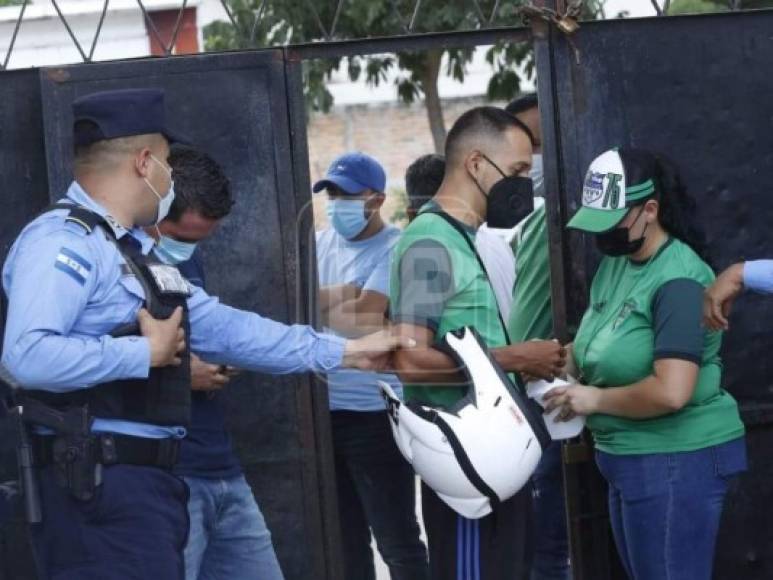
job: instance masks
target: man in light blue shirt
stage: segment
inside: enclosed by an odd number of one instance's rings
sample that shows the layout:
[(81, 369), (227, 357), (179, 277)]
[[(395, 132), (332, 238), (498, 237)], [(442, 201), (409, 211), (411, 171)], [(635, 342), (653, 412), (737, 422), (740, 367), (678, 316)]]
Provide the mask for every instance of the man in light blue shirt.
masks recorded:
[[(396, 376), (351, 370), (341, 370), (327, 373), (339, 509), (344, 556), (345, 580), (375, 580), (374, 560), (371, 545), (371, 529), (383, 559), (389, 568), (392, 580), (425, 580), (429, 577), (426, 549), (421, 541), (415, 510), (415, 483), (413, 471), (397, 449), (377, 381), (387, 381), (398, 394), (403, 390)], [(327, 190), (327, 213), (331, 227), (317, 234), (317, 255), (320, 290), (321, 317), (325, 328), (344, 336), (357, 336), (384, 328), (388, 301), (391, 252), (401, 233), (398, 229), (383, 222), (380, 211), (385, 198), (386, 173), (376, 160), (362, 153), (348, 153), (333, 161), (324, 179), (315, 184), (314, 191)]]
[(728, 318), (735, 299), (746, 289), (762, 293), (773, 294), (773, 260), (757, 260), (737, 263), (723, 271), (706, 291), (704, 298), (704, 324), (713, 330), (729, 330)]
[(75, 178), (60, 206), (34, 219), (15, 241), (3, 269), (3, 285), (9, 301), (2, 363), (22, 386), (24, 399), (34, 399), (60, 409), (87, 405), (94, 418), (88, 454), (79, 452), (65, 436), (36, 433), (33, 442), (39, 474), (43, 521), (32, 528), (33, 545), (40, 573), (58, 580), (92, 578), (183, 579), (182, 551), (188, 532), (185, 484), (170, 473), (190, 416), (190, 383), (189, 360), (191, 350), (208, 361), (269, 373), (329, 371), (346, 365), (365, 369), (380, 368), (396, 341), (379, 334), (352, 341), (320, 334), (306, 326), (289, 326), (227, 306), (186, 282), (175, 267), (162, 264), (149, 256), (155, 241), (140, 228), (163, 220), (174, 198), (173, 177), (166, 161), (173, 136), (164, 123), (164, 92), (159, 90), (141, 89), (90, 94), (74, 101)]

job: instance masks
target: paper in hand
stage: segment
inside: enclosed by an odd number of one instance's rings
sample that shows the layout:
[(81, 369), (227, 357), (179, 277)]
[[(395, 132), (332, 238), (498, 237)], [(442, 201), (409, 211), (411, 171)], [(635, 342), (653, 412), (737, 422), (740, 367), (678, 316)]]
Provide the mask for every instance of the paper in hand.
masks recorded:
[[(585, 423), (585, 416), (577, 416), (566, 422), (562, 421), (556, 423), (555, 419), (561, 409), (557, 408), (549, 413), (543, 413), (543, 418), (545, 422), (547, 429), (553, 440), (559, 440), (572, 438), (578, 436), (583, 430)], [(568, 375), (567, 380), (557, 378), (552, 382), (548, 382), (544, 380), (534, 381), (527, 383), (526, 387), (528, 396), (536, 401), (544, 408), (545, 406), (544, 398), (546, 394), (555, 388), (569, 386), (577, 383), (576, 379)]]

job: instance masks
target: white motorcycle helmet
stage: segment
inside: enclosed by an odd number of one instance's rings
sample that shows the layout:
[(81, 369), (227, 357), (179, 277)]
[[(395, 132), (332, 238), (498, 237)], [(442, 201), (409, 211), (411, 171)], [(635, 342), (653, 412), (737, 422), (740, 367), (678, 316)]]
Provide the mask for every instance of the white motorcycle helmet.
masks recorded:
[(466, 327), (448, 334), (443, 338), (449, 354), (456, 359), (468, 379), (470, 387), (467, 395), (450, 409), (437, 409), (399, 400), (387, 383), (379, 383), (386, 401), (393, 434), (400, 451), (421, 478), (452, 509), (466, 518), (477, 519), (488, 515), (497, 504), (514, 496), (530, 479), (540, 460), (543, 450), (551, 441), (538, 408), (516, 387), (488, 353), (487, 348), (473, 329)]

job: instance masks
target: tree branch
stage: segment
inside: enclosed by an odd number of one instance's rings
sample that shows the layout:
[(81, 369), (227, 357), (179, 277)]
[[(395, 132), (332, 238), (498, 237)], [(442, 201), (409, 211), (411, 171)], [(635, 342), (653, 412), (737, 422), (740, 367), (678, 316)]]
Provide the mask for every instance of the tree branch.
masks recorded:
[(428, 51), (425, 55), (425, 62), (421, 72), (421, 88), (424, 93), (426, 106), (430, 128), (436, 152), (440, 154), (444, 151), (446, 134), (445, 124), (443, 116), (442, 105), (439, 97), (438, 88), (438, 79), (440, 70), (443, 51), (438, 49)]

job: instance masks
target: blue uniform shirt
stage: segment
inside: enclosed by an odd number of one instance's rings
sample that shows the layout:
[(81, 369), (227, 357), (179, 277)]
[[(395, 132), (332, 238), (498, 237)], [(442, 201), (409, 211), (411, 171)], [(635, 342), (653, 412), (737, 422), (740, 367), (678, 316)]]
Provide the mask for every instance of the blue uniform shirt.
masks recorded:
[[(400, 236), (400, 230), (387, 224), (380, 232), (368, 239), (359, 241), (347, 240), (332, 227), (316, 234), (317, 260), (320, 286), (352, 284), (368, 291), (377, 292), (387, 297), (389, 293), (389, 274), (391, 253)], [(402, 385), (396, 375), (345, 369), (327, 375), (330, 409), (368, 412), (385, 410), (385, 402), (380, 393), (377, 381), (389, 383), (398, 396), (402, 396)], [(330, 328), (325, 331), (333, 332)]]
[(773, 260), (758, 260), (754, 261), (749, 261), (744, 264), (744, 286), (751, 290), (764, 293), (773, 293)]
[[(115, 245), (99, 227), (90, 235), (79, 225), (63, 220), (68, 210), (55, 210), (38, 217), (26, 227), (14, 243), (3, 269), (3, 285), (9, 301), (2, 362), (19, 383), (27, 388), (61, 393), (119, 379), (140, 379), (149, 377), (150, 351), (147, 339), (141, 336), (113, 338), (108, 334), (120, 325), (134, 321), (144, 302), (144, 293), (138, 280), (122, 268), (125, 262)], [(191, 350), (207, 361), (276, 374), (312, 370), (324, 372), (340, 367), (344, 350), (342, 338), (318, 334), (308, 326), (296, 325), (290, 326), (226, 306), (197, 287), (193, 287), (192, 294), (188, 300)], [(63, 200), (79, 204), (106, 217), (118, 238), (129, 234), (139, 242), (145, 255), (153, 248), (154, 240), (138, 227), (128, 231), (119, 224), (74, 181)], [(93, 430), (147, 437), (184, 436), (182, 427), (164, 427), (97, 418)]]

